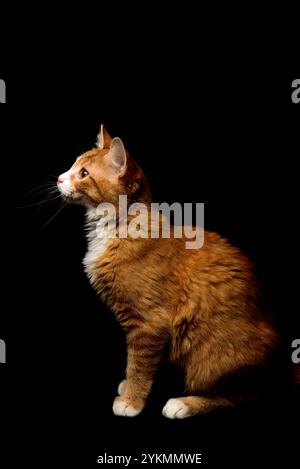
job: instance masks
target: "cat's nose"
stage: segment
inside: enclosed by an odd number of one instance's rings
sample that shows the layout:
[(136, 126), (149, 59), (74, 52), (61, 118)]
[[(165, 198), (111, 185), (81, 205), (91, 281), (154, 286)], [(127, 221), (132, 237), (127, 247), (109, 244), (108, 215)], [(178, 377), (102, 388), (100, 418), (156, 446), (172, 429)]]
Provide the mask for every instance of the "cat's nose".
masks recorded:
[(60, 177), (58, 177), (57, 184), (59, 184), (63, 183), (63, 179)]

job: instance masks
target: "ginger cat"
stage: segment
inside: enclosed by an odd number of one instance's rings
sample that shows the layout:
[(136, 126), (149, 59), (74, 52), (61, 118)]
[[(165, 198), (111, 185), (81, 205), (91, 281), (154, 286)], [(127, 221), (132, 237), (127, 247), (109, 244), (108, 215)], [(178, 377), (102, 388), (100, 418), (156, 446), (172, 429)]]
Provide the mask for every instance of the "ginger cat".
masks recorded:
[(163, 408), (163, 415), (172, 419), (183, 418), (211, 411), (222, 406), (230, 406), (244, 399), (238, 390), (228, 386), (231, 377), (244, 375), (246, 371), (266, 366), (277, 344), (277, 335), (272, 325), (272, 321), (263, 306), (251, 263), (243, 253), (216, 233), (205, 232), (204, 246), (200, 249), (186, 250), (184, 238), (134, 238), (109, 237), (106, 232), (99, 233), (97, 226), (100, 217), (96, 210), (100, 202), (112, 202), (117, 209), (119, 194), (127, 194), (128, 204), (139, 202), (150, 205), (152, 200), (147, 180), (142, 171), (125, 149), (120, 138), (111, 138), (105, 128), (101, 126), (97, 147), (79, 157), (69, 171), (60, 176), (57, 183), (62, 196), (86, 207), (88, 250), (84, 260), (85, 269), (91, 283), (99, 295), (112, 309), (126, 334), (128, 352), (126, 378), (120, 385), (113, 406), (113, 412), (117, 415), (134, 417), (143, 410), (163, 354), (166, 350), (170, 359), (183, 367), (187, 396), (171, 398)]

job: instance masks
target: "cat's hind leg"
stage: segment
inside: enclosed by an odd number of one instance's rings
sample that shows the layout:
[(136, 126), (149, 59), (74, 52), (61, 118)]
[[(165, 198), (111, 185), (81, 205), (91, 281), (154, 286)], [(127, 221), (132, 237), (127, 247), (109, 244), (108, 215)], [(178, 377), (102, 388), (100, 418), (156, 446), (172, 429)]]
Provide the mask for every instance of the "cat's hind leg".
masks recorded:
[(222, 407), (228, 407), (233, 405), (232, 402), (227, 399), (219, 397), (211, 397), (190, 396), (186, 397), (175, 398), (169, 399), (164, 407), (162, 412), (165, 417), (172, 419), (181, 419), (185, 418), (199, 414), (204, 414), (212, 411)]

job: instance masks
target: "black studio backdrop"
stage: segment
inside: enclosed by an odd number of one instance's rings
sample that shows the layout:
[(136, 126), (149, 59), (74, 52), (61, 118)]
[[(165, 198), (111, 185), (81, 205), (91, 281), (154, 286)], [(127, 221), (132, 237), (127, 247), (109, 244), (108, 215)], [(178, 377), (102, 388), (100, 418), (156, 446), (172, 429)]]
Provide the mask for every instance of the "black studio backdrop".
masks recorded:
[[(186, 54), (184, 63), (162, 51), (159, 63), (152, 57), (131, 59), (125, 54), (120, 54), (120, 59), (103, 68), (95, 62), (85, 73), (81, 64), (60, 64), (55, 68), (30, 64), (20, 75), (7, 71), (7, 104), (0, 107), (1, 126), (2, 190), (3, 272), (5, 283), (0, 337), (7, 343), (7, 364), (1, 367), (1, 386), (5, 393), (6, 441), (18, 441), (18, 452), (33, 465), (40, 461), (60, 463), (69, 468), (79, 461), (82, 467), (96, 466), (97, 456), (106, 453), (138, 456), (143, 452), (202, 452), (204, 464), (213, 467), (236, 462), (242, 467), (250, 461), (257, 465), (278, 460), (288, 466), (296, 461), (296, 408), (298, 396), (292, 393), (280, 399), (270, 396), (268, 401), (246, 409), (228, 410), (184, 421), (167, 421), (160, 414), (166, 400), (181, 393), (182, 383), (177, 371), (163, 364), (147, 406), (141, 416), (131, 420), (113, 416), (111, 408), (118, 384), (123, 377), (126, 354), (124, 336), (111, 314), (90, 288), (81, 265), (86, 246), (83, 230), (83, 209), (69, 206), (44, 227), (59, 207), (59, 200), (23, 208), (42, 200), (27, 192), (67, 170), (77, 156), (93, 146), (101, 123), (105, 124), (112, 135), (121, 137), (129, 151), (149, 176), (154, 200), (162, 202), (205, 202), (205, 229), (216, 230), (240, 247), (254, 260), (265, 295), (272, 307), (285, 344), (286, 355), (290, 354), (290, 342), (299, 335), (298, 321), (297, 279), (292, 270), (299, 260), (297, 225), (298, 207), (298, 179), (297, 160), (300, 106), (291, 102), (291, 82), (300, 76), (300, 71), (275, 61), (250, 57), (238, 63), (227, 56), (221, 61), (215, 57), (207, 63)], [(0, 451), (14, 459), (6, 443)]]

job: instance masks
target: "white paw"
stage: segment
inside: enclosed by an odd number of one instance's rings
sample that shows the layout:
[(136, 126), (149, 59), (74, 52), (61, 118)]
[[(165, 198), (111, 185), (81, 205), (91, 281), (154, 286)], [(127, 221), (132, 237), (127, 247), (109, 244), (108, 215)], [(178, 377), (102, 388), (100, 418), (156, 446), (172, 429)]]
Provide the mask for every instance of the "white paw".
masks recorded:
[(162, 411), (163, 415), (168, 418), (173, 419), (182, 419), (190, 416), (191, 414), (188, 408), (181, 399), (179, 399), (173, 398), (168, 400)]
[(133, 417), (137, 415), (141, 412), (142, 409), (137, 409), (121, 398), (117, 397), (114, 402), (113, 407), (113, 413), (118, 416)]
[(126, 379), (125, 379), (119, 384), (118, 389), (118, 395), (121, 396), (125, 393), (124, 392), (126, 384)]

